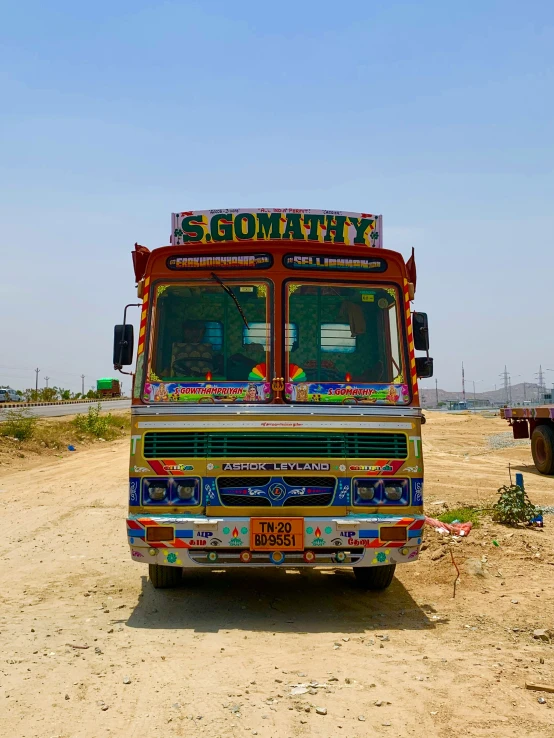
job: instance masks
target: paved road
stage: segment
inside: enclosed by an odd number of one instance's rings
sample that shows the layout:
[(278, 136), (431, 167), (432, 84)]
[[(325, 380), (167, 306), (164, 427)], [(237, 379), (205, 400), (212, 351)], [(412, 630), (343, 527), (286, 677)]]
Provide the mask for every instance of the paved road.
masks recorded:
[[(44, 417), (48, 417), (68, 415), (74, 415), (78, 413), (87, 413), (89, 408), (94, 403), (74, 403), (76, 404), (53, 405), (46, 405), (27, 408), (28, 412), (34, 415)], [(108, 400), (100, 403), (102, 411), (110, 411), (126, 409), (131, 407), (131, 400), (126, 399), (124, 400)], [(0, 405), (0, 422), (5, 416), (6, 412)]]

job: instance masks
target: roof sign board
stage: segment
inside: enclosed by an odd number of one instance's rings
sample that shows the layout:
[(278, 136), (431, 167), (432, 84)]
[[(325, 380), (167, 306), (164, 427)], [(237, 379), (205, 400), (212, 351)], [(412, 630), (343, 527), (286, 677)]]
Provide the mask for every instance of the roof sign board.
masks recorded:
[(326, 210), (296, 209), (221, 209), (202, 211), (188, 211), (172, 214), (172, 232), (171, 241), (173, 245), (203, 244), (227, 242), (264, 241), (303, 241), (307, 243), (358, 245), (378, 248), (382, 246), (382, 216), (368, 213), (356, 213)]

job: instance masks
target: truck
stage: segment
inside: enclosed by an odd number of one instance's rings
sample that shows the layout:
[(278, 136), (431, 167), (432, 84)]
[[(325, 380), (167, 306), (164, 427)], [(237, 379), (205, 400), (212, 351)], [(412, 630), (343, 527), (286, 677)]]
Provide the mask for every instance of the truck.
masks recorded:
[(532, 456), (536, 469), (543, 475), (554, 475), (554, 405), (544, 405), (535, 407), (511, 407), (507, 406), (500, 409), (501, 417), (507, 420), (512, 429), (514, 439), (530, 439)]
[(110, 378), (102, 378), (97, 380), (97, 393), (100, 398), (114, 398), (121, 397), (121, 386), (119, 380)]
[(383, 590), (392, 583), (396, 565), (417, 561), (422, 541), (424, 476), (421, 434), (422, 417), (417, 377), (432, 377), (427, 314), (411, 311), (417, 282), (414, 252), (406, 263), (401, 254), (382, 246), (382, 215), (305, 209), (224, 209), (173, 213), (170, 244), (151, 251), (137, 243), (132, 254), (140, 311), (137, 357), (134, 363), (134, 330), (125, 307), (123, 323), (114, 327), (114, 369), (134, 366), (127, 536), (132, 561), (149, 566), (149, 578), (155, 589), (179, 585), (183, 570), (194, 568), (311, 567), (350, 568), (362, 589)]

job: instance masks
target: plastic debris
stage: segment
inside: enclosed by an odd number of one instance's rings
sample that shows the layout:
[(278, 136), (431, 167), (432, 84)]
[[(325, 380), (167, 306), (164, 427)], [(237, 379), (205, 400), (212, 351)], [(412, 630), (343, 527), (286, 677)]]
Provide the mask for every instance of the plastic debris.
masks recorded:
[(472, 522), (450, 524), (444, 523), (438, 520), (425, 516), (425, 524), (435, 528), (439, 533), (444, 534), (448, 533), (463, 536), (468, 536), (472, 528)]
[(74, 452), (72, 451), (76, 451), (76, 449), (73, 445), (69, 444), (71, 445), (67, 445), (69, 446), (67, 447), (69, 451)]

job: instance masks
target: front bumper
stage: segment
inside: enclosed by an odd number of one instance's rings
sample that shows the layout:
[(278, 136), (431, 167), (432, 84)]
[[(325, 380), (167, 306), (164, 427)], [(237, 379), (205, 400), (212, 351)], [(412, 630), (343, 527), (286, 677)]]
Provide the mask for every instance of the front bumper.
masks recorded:
[[(251, 518), (243, 517), (220, 518), (201, 516), (194, 517), (161, 515), (147, 517), (139, 515), (127, 518), (127, 532), (133, 560), (142, 563), (183, 567), (259, 567), (283, 564), (294, 567), (333, 566), (362, 567), (413, 562), (418, 558), (424, 522), (424, 516), (358, 515), (339, 517), (304, 517), (304, 551), (262, 552), (250, 551), (250, 532)], [(171, 525), (174, 529), (174, 540), (161, 542), (147, 542), (147, 528)], [(383, 541), (380, 537), (381, 527), (405, 527), (407, 536), (403, 540)]]

